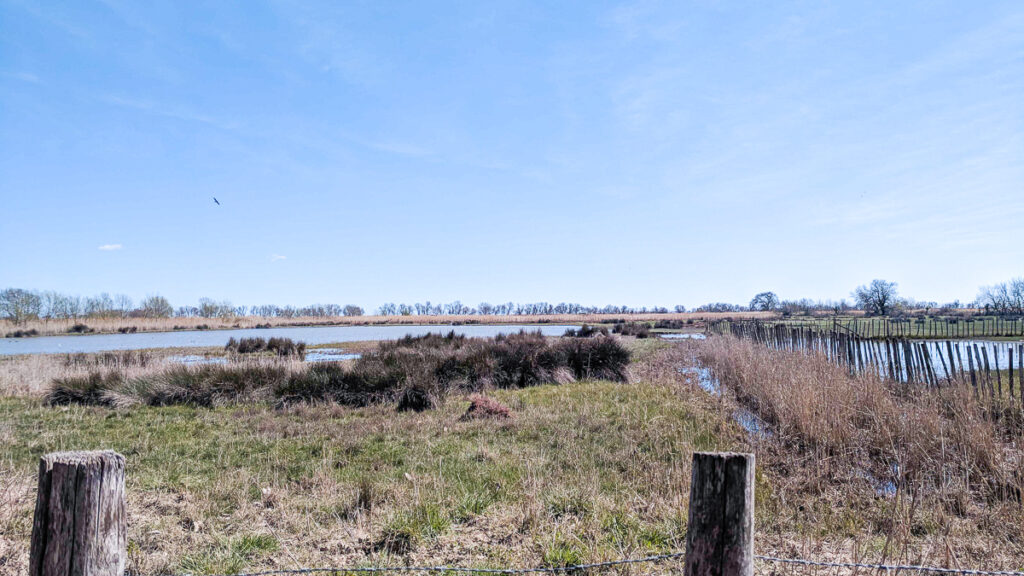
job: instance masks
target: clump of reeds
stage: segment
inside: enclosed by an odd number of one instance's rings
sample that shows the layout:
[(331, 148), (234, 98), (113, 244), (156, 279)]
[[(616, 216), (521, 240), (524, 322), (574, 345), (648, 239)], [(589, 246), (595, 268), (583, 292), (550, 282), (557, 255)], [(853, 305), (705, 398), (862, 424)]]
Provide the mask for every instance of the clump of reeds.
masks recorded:
[(147, 351), (122, 350), (124, 351), (113, 351), (91, 354), (81, 353), (65, 354), (61, 362), (65, 368), (117, 368), (121, 369), (134, 368), (145, 368), (153, 362), (153, 354)]
[[(626, 380), (630, 353), (616, 338), (604, 336), (582, 339), (549, 340), (540, 334), (523, 332), (486, 339), (472, 339), (453, 334), (410, 337), (383, 343), (348, 366), (335, 363), (317, 363), (302, 367), (271, 359), (250, 361), (227, 365), (176, 366), (157, 373), (128, 378), (118, 373), (109, 376), (98, 369), (80, 379), (55, 379), (47, 399), (52, 403), (75, 403), (109, 405), (138, 403), (150, 405), (186, 404), (208, 406), (232, 402), (276, 399), (282, 403), (306, 400), (327, 400), (355, 407), (396, 401), (401, 410), (420, 410), (432, 407), (450, 392), (476, 392), (490, 387), (515, 388), (583, 379)], [(229, 349), (243, 355), (254, 351), (277, 350), (277, 357), (289, 357), (289, 342), (278, 342), (276, 348), (255, 338), (229, 342)]]
[(607, 336), (609, 332), (607, 328), (603, 326), (593, 326), (588, 324), (584, 324), (578, 329), (568, 328), (563, 335), (565, 337), (571, 337), (588, 338), (599, 335)]
[(125, 380), (121, 372), (117, 371), (104, 372), (96, 370), (82, 376), (72, 376), (55, 379), (46, 397), (47, 403), (51, 405), (62, 405), (73, 404), (115, 406), (115, 394), (125, 385)]
[(650, 325), (645, 322), (618, 322), (614, 324), (612, 332), (618, 334), (634, 336), (641, 339), (649, 337), (650, 333)]
[(692, 319), (685, 321), (681, 319), (660, 319), (655, 322), (654, 327), (656, 329), (673, 329), (675, 330), (682, 329), (688, 324), (692, 325), (693, 323)]
[(255, 362), (229, 366), (217, 365), (183, 366), (177, 365), (156, 373), (129, 377), (119, 370), (107, 371), (95, 369), (82, 376), (74, 376), (55, 379), (44, 399), (49, 405), (77, 404), (107, 406), (128, 406), (138, 404), (153, 406), (179, 405), (212, 406), (249, 401), (264, 401), (272, 399), (274, 391), (284, 386), (290, 374), (287, 367), (277, 364)]
[(255, 337), (237, 340), (232, 336), (225, 346), (225, 350), (237, 354), (254, 354), (265, 352), (281, 357), (295, 357), (301, 359), (305, 359), (306, 346), (305, 342), (296, 342), (289, 338), (277, 337), (266, 339)]

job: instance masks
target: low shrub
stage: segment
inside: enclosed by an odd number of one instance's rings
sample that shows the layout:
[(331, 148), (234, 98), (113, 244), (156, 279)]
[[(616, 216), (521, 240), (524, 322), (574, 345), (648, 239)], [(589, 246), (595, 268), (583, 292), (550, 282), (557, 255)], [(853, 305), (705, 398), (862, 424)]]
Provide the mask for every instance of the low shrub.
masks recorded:
[(300, 359), (305, 359), (306, 346), (305, 342), (296, 342), (288, 338), (281, 338), (275, 337), (268, 339), (254, 337), (237, 340), (232, 336), (225, 346), (225, 350), (237, 354), (253, 354), (263, 352), (269, 352), (281, 357), (296, 357)]
[(436, 407), (436, 402), (433, 396), (428, 390), (423, 387), (414, 385), (407, 388), (399, 395), (397, 406), (397, 411), (411, 411), (420, 412)]
[(122, 334), (127, 334), (136, 333), (138, 329), (136, 326), (125, 326), (127, 327), (122, 327), (118, 328), (118, 332)]
[(490, 418), (501, 419), (507, 419), (511, 417), (511, 413), (509, 408), (495, 399), (486, 396), (474, 394), (470, 399), (470, 405), (461, 418), (462, 421), (477, 419), (486, 419)]
[(79, 334), (90, 333), (95, 331), (87, 325), (82, 323), (77, 323), (67, 329), (67, 333), (75, 333)]
[(40, 333), (35, 329), (23, 330), (19, 329), (5, 334), (5, 338), (20, 338), (36, 336)]
[(692, 324), (692, 319), (685, 322), (679, 319), (660, 319), (655, 322), (654, 327), (656, 329), (683, 329), (687, 323)]
[(599, 335), (607, 336), (609, 333), (607, 328), (602, 326), (592, 326), (585, 324), (579, 329), (568, 328), (563, 335), (565, 337), (572, 337), (587, 338)]
[(650, 334), (650, 327), (647, 323), (635, 322), (618, 322), (613, 327), (613, 333), (634, 336), (638, 338), (647, 338)]
[(55, 379), (44, 400), (50, 405), (67, 405), (72, 404), (114, 406), (114, 393), (122, 388), (125, 382), (123, 375), (118, 371), (106, 372), (95, 370), (83, 376), (72, 376)]

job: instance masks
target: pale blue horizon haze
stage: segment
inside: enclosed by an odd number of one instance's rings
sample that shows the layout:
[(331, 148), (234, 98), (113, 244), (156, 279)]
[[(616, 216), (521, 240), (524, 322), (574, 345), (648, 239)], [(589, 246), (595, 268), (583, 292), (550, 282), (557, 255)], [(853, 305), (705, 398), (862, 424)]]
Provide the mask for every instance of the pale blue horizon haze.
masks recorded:
[(745, 303), (758, 291), (773, 290), (783, 298), (848, 299), (853, 288), (878, 277), (897, 282), (902, 296), (941, 302), (974, 299), (980, 287), (1024, 274), (1024, 4), (1017, 2), (551, 2), (436, 3), (260, 2), (37, 2), (0, 1), (0, 285), (77, 294), (124, 293), (136, 299), (159, 292), (178, 307), (208, 297), (243, 304), (356, 303), (371, 310), (383, 302), (537, 302), (691, 307), (713, 301)]

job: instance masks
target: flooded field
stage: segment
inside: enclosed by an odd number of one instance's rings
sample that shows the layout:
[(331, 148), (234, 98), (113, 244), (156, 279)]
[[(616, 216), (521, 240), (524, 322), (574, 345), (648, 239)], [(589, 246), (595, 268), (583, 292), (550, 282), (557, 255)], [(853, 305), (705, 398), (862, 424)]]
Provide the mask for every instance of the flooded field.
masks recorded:
[(561, 336), (570, 325), (481, 325), (463, 326), (441, 325), (423, 325), (419, 326), (356, 326), (300, 327), (203, 331), (187, 331), (123, 334), (111, 334), (0, 339), (0, 355), (66, 353), (89, 353), (118, 350), (131, 350), (188, 347), (220, 347), (225, 345), (230, 338), (289, 338), (312, 345), (340, 342), (395, 340), (407, 335), (420, 336), (432, 333), (443, 334), (453, 331), (457, 334), (472, 337), (492, 337), (502, 334), (516, 333), (522, 330), (538, 331), (547, 336)]

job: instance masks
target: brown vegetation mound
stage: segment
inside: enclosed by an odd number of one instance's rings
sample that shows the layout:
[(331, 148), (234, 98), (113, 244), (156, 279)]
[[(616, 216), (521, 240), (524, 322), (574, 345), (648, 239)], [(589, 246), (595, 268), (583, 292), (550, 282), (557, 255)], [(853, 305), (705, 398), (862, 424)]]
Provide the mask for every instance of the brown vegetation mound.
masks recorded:
[(507, 419), (511, 417), (511, 413), (509, 408), (495, 399), (486, 396), (474, 394), (470, 398), (470, 405), (460, 420), (485, 419), (493, 418), (496, 419)]

